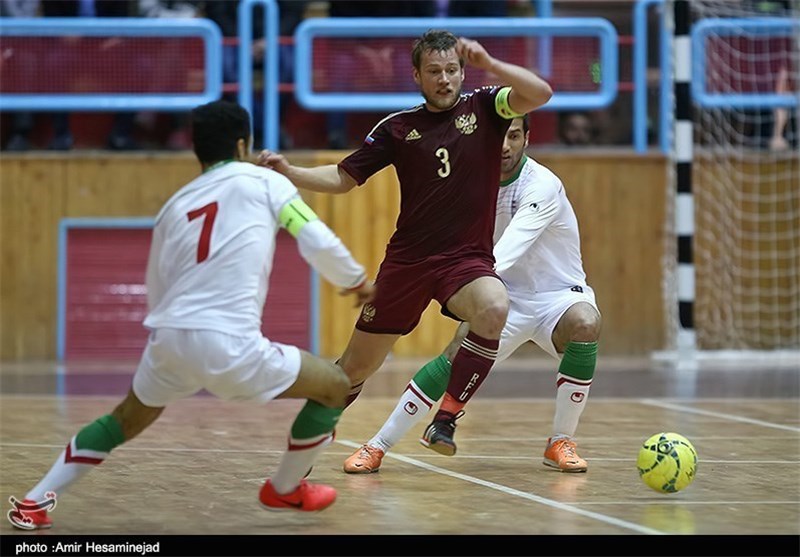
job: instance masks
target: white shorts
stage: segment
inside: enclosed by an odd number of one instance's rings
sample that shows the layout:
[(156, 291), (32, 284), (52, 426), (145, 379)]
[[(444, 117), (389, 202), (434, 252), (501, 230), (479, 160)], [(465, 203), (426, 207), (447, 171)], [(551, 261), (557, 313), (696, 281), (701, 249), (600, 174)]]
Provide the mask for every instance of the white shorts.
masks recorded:
[(590, 303), (598, 312), (593, 289), (588, 286), (582, 286), (583, 292), (577, 292), (569, 289), (532, 294), (528, 293), (522, 294), (509, 291), (510, 306), (506, 324), (501, 335), (496, 363), (500, 362), (511, 356), (516, 349), (527, 341), (531, 340), (553, 357), (560, 360), (560, 356), (552, 342), (552, 334), (564, 313), (573, 305), (579, 302)]
[(146, 406), (161, 407), (179, 399), (188, 397), (204, 389), (221, 399), (264, 402), (272, 400), (291, 386), (297, 379), (301, 364), (300, 350), (294, 346), (271, 342), (259, 334), (243, 337), (206, 330), (189, 330), (162, 328), (152, 331), (133, 380), (133, 392)]

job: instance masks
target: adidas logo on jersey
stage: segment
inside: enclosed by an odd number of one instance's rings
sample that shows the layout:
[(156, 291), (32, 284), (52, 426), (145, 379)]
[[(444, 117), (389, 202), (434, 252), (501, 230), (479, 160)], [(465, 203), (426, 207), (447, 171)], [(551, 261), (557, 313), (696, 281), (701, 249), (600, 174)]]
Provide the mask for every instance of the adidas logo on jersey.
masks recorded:
[(416, 129), (412, 129), (407, 135), (405, 138), (405, 141), (411, 141), (419, 139), (422, 137)]

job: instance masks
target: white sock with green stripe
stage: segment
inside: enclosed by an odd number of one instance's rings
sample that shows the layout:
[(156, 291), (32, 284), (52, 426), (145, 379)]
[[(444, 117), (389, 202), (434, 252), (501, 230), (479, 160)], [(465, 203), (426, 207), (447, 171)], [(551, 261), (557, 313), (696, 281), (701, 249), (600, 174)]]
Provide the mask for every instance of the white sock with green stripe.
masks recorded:
[(125, 439), (119, 422), (112, 415), (106, 415), (87, 425), (76, 435), (72, 438), (44, 478), (26, 495), (26, 499), (37, 501), (45, 500), (45, 493), (52, 491), (58, 496), (71, 484), (78, 480), (87, 472), (103, 462), (113, 448), (123, 443)]

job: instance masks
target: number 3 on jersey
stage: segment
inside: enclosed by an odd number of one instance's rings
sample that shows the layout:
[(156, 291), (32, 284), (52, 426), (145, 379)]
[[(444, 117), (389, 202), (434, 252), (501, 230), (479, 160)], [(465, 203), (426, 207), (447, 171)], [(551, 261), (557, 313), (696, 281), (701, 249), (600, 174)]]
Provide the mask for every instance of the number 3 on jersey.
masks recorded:
[(219, 204), (215, 201), (200, 208), (187, 213), (188, 220), (191, 221), (199, 217), (204, 216), (202, 228), (198, 245), (197, 256), (197, 261), (198, 265), (209, 257), (211, 235)]
[(443, 167), (438, 169), (437, 172), (440, 177), (445, 178), (450, 175), (451, 169), (449, 159), (449, 153), (447, 149), (443, 147), (441, 147), (434, 153), (440, 160), (443, 166)]

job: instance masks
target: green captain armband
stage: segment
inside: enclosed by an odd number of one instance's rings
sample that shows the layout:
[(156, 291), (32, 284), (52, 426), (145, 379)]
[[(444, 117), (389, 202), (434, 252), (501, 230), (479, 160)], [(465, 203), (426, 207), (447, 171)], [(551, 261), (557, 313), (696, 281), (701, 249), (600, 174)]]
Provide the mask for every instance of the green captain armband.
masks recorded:
[(305, 224), (314, 220), (318, 220), (318, 216), (314, 212), (302, 199), (293, 199), (284, 205), (280, 211), (279, 218), (281, 225), (294, 237), (296, 237)]
[(511, 91), (511, 86), (506, 86), (499, 91), (495, 97), (495, 107), (497, 114), (506, 119), (520, 118), (525, 115), (516, 112), (509, 106), (508, 98)]

